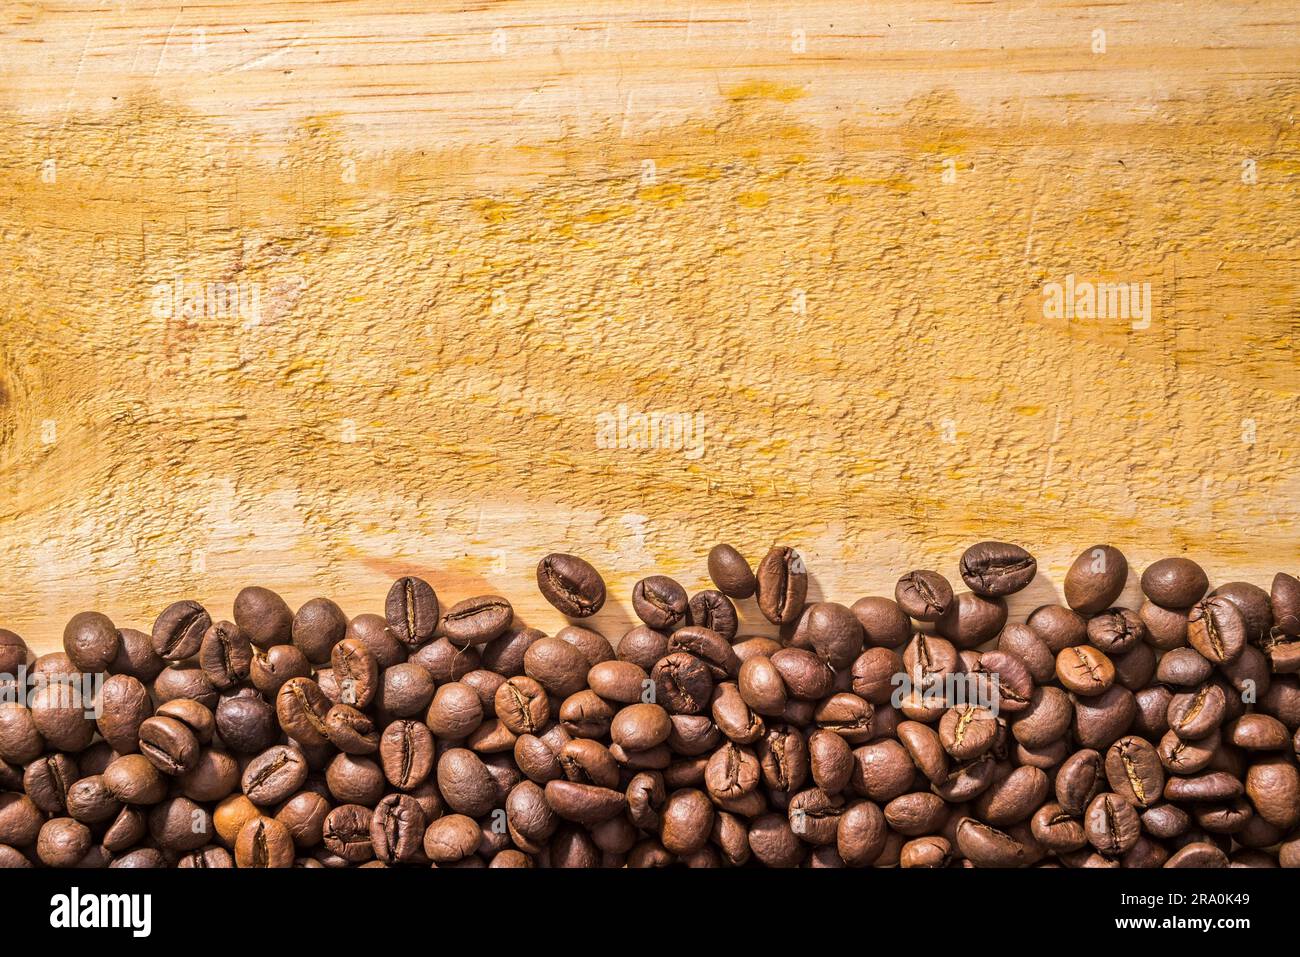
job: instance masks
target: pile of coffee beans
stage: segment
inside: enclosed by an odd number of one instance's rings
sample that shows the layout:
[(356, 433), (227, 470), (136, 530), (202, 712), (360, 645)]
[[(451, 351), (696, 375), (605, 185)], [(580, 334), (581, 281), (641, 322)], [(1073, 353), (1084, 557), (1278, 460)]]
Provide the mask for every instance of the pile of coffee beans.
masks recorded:
[[(1184, 556), (1159, 560), (1141, 573), (1141, 607), (1117, 607), (1130, 573), (1124, 554), (1109, 545), (1084, 550), (1063, 581), (1065, 604), (1046, 604), (1009, 624), (1006, 598), (1035, 580), (1036, 559), (1015, 544), (983, 542), (966, 549), (957, 567), (964, 591), (934, 569), (907, 571), (890, 596), (809, 603), (809, 574), (795, 549), (771, 547), (754, 568), (736, 548), (718, 544), (707, 556), (711, 586), (693, 594), (664, 574), (637, 581), (630, 602), (641, 623), (614, 642), (579, 623), (601, 610), (607, 589), (599, 572), (579, 556), (550, 553), (537, 564), (537, 588), (571, 623), (552, 636), (516, 624), (510, 601), (491, 594), (444, 605), (429, 582), (409, 576), (391, 586), (381, 614), (348, 615), (326, 597), (292, 610), (275, 591), (251, 586), (238, 593), (229, 622), (189, 599), (165, 607), (148, 633), (118, 626), (99, 612), (80, 612), (66, 626), (63, 651), (34, 658), (19, 635), (0, 629), (0, 857), (0, 866), (101, 867), (661, 867), (948, 867), (1300, 867), (1300, 580), (1279, 572), (1268, 590), (1239, 581), (1212, 589), (1204, 569)], [(778, 638), (744, 634), (743, 621), (761, 613)]]

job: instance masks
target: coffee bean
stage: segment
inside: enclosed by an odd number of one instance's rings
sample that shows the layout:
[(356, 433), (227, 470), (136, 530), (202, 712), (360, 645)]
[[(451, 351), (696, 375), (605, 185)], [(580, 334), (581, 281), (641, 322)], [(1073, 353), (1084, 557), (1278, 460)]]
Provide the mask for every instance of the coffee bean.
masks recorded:
[(1028, 863), (1029, 854), (1025, 846), (1007, 833), (970, 817), (961, 819), (956, 831), (957, 844), (963, 855), (978, 867), (1018, 867)]
[(961, 556), (960, 565), (961, 577), (971, 591), (985, 598), (1002, 597), (1019, 591), (1028, 585), (1036, 575), (1036, 560), (1025, 549), (1009, 543), (986, 541), (969, 547)]
[(655, 665), (651, 673), (651, 679), (654, 683), (657, 701), (670, 712), (681, 714), (699, 714), (710, 704), (714, 682), (709, 668), (697, 658), (684, 652), (675, 652), (666, 656)]
[(757, 587), (757, 600), (760, 610), (769, 621), (775, 624), (787, 624), (794, 621), (803, 609), (807, 591), (808, 575), (802, 559), (791, 547), (777, 546), (769, 550), (760, 564), (756, 575)]
[(688, 617), (694, 625), (716, 632), (729, 642), (735, 638), (739, 622), (736, 610), (731, 601), (720, 591), (712, 590), (705, 590), (691, 597), (688, 607)]
[(439, 603), (433, 588), (424, 580), (414, 577), (403, 577), (394, 582), (387, 595), (385, 603), (385, 616), (392, 634), (409, 649), (414, 649), (426, 643), (433, 637), (439, 621)]
[(285, 734), (305, 745), (323, 745), (328, 743), (328, 729), (325, 723), (325, 717), (331, 705), (317, 683), (306, 677), (293, 677), (281, 686), (276, 699), (276, 710), (279, 723)]
[(408, 720), (397, 720), (387, 726), (381, 737), (379, 748), (380, 763), (389, 784), (403, 791), (412, 791), (429, 777), (434, 765), (435, 755), (435, 745), (432, 734), (424, 723)]
[(1075, 560), (1068, 571), (1062, 584), (1067, 604), (1081, 615), (1094, 615), (1111, 606), (1122, 592), (1127, 579), (1128, 562), (1119, 550), (1110, 545), (1095, 545), (1081, 553)]
[(869, 596), (857, 600), (850, 608), (863, 630), (864, 641), (866, 645), (890, 648), (897, 648), (905, 644), (912, 635), (912, 625), (907, 615), (895, 601), (883, 597)]
[(1247, 638), (1247, 621), (1238, 608), (1228, 597), (1214, 596), (1197, 602), (1188, 613), (1187, 639), (1189, 644), (1206, 659), (1215, 664), (1229, 663), (1239, 657), (1245, 646)]
[(570, 618), (584, 618), (595, 614), (604, 604), (606, 593), (605, 582), (594, 568), (584, 560), (575, 556), (561, 553), (550, 553), (539, 562), (536, 576), (539, 589), (548, 602)]
[(425, 815), (418, 802), (408, 795), (390, 794), (382, 799), (376, 806), (371, 819), (370, 837), (375, 858), (387, 864), (394, 864), (415, 860), (423, 851), (426, 826)]
[(211, 623), (211, 618), (203, 606), (193, 600), (177, 601), (168, 606), (155, 621), (152, 632), (152, 644), (155, 652), (166, 661), (183, 661), (196, 655), (200, 649), (204, 635)]
[(1273, 618), (1269, 593), (1254, 584), (1246, 582), (1229, 582), (1215, 588), (1210, 597), (1215, 598), (1225, 598), (1237, 607), (1246, 623), (1246, 638), (1250, 643), (1261, 644), (1268, 636), (1273, 624)]
[[(422, 581), (394, 589), (396, 614), (344, 617), (332, 601), (315, 599), (294, 615), (273, 591), (241, 591), (233, 622), (206, 623), (193, 659), (163, 660), (151, 637), (85, 614), (63, 651), (38, 657), (30, 673), (77, 684), (42, 688), (24, 705), (0, 704), (0, 863), (98, 867), (353, 866), (522, 867), (765, 866), (858, 867), (1028, 866), (1115, 867), (1300, 865), (1300, 769), (1300, 641), (1290, 623), (1300, 586), (1278, 574), (1271, 593), (1238, 581), (1205, 596), (1204, 573), (1187, 559), (1168, 559), (1148, 567), (1140, 612), (1117, 607), (1124, 556), (1103, 545), (1085, 552), (1067, 578), (1067, 600), (1008, 624), (1004, 594), (1034, 577), (1017, 547), (982, 542), (964, 556), (963, 577), (975, 590), (956, 595), (938, 573), (915, 571), (900, 579), (894, 597), (806, 603), (807, 571), (789, 549), (773, 549), (752, 586), (780, 636), (741, 635), (730, 582), (690, 599), (670, 578), (643, 577), (634, 601), (655, 625), (632, 628), (615, 649), (600, 631), (570, 623), (553, 636), (513, 625), (506, 598), (470, 598), (442, 616), (445, 637), (433, 639), (437, 599)], [(163, 613), (158, 647), (174, 657), (187, 643), (201, 606), (180, 601)], [(98, 654), (111, 672), (89, 711), (79, 699), (79, 671)], [(26, 665), (27, 646), (12, 632), (0, 632), (0, 665)], [(719, 549), (717, 578), (742, 558)]]
[(154, 715), (141, 723), (139, 731), (139, 750), (153, 766), (166, 775), (178, 776), (192, 769), (198, 757), (199, 743), (192, 730), (174, 718)]
[(668, 631), (685, 622), (688, 611), (688, 597), (681, 585), (667, 576), (657, 575), (637, 581), (632, 594), (633, 611), (649, 628)]
[(443, 633), (452, 642), (459, 645), (483, 645), (499, 637), (510, 627), (514, 613), (510, 602), (498, 596), (489, 595), (464, 600), (451, 607), (442, 618)]
[(223, 690), (233, 687), (249, 676), (252, 662), (252, 646), (247, 636), (233, 623), (224, 621), (213, 624), (206, 630), (199, 651), (199, 660), (205, 674), (214, 687)]
[(437, 737), (456, 740), (466, 738), (482, 724), (484, 719), (483, 707), (478, 695), (469, 685), (458, 682), (451, 682), (438, 688), (428, 709), (425, 722)]
[(235, 598), (233, 609), (234, 622), (255, 646), (264, 649), (279, 644), (289, 644), (292, 639), (292, 629), (293, 613), (284, 599), (272, 590), (258, 586), (250, 586), (242, 589)]
[(1275, 623), (1275, 629), (1278, 634), (1293, 637), (1300, 637), (1300, 578), (1279, 571), (1275, 576), (1271, 584), (1270, 601)]
[(101, 735), (118, 753), (124, 754), (137, 751), (140, 725), (152, 714), (153, 709), (148, 690), (142, 682), (128, 675), (113, 675), (106, 679), (100, 691), (97, 703), (99, 714), (96, 724)]
[(953, 591), (948, 581), (939, 573), (929, 570), (914, 570), (901, 577), (895, 587), (895, 601), (908, 616), (919, 621), (937, 622), (948, 609), (954, 600)]
[(974, 648), (995, 637), (1006, 623), (1008, 611), (1004, 598), (983, 596), (973, 592), (963, 592), (958, 594), (946, 613), (935, 624), (935, 630), (959, 648), (966, 649)]
[(1056, 672), (1058, 680), (1069, 690), (1079, 695), (1094, 696), (1102, 694), (1113, 684), (1115, 675), (1114, 665), (1105, 654), (1090, 646), (1080, 645), (1065, 648), (1057, 655)]
[(327, 598), (319, 597), (306, 602), (295, 614), (291, 628), (293, 645), (299, 649), (310, 663), (318, 665), (330, 660), (332, 648), (345, 637), (348, 620), (337, 604)]
[(543, 638), (533, 643), (524, 655), (524, 673), (539, 683), (551, 694), (562, 697), (566, 697), (579, 691), (584, 687), (587, 673), (591, 667), (588, 661), (575, 646), (557, 638)]
[(1103, 792), (1091, 800), (1084, 815), (1084, 829), (1089, 842), (1101, 853), (1112, 858), (1124, 854), (1135, 845), (1140, 835), (1140, 822), (1135, 807), (1118, 794)]
[(1123, 608), (1112, 608), (1106, 611), (1099, 613), (1088, 622), (1087, 633), (1089, 643), (1112, 657), (1129, 651), (1146, 637), (1146, 629), (1137, 613)]
[(307, 762), (299, 752), (287, 746), (278, 745), (266, 750), (249, 762), (242, 776), (241, 787), (245, 795), (254, 803), (265, 806), (279, 803), (301, 788), (308, 775)]
[(857, 618), (849, 608), (833, 602), (818, 602), (807, 606), (798, 620), (792, 641), (793, 646), (812, 650), (833, 668), (847, 668), (863, 650), (863, 629)]
[[(115, 659), (118, 653), (120, 640), (118, 630), (107, 616), (93, 612), (83, 612), (74, 616), (68, 623), (64, 631), (63, 640), (64, 650), (76, 668), (84, 672), (104, 672)], [(11, 674), (16, 671), (16, 667), (4, 672)], [(24, 652), (22, 663), (27, 660)]]
[(235, 864), (241, 868), (284, 868), (292, 866), (294, 857), (294, 847), (291, 835), (285, 825), (272, 818), (260, 817), (245, 824), (239, 832), (235, 845)]
[(727, 544), (714, 545), (709, 553), (707, 563), (709, 576), (720, 592), (733, 599), (742, 600), (753, 596), (757, 588), (757, 581), (749, 564), (737, 549)]

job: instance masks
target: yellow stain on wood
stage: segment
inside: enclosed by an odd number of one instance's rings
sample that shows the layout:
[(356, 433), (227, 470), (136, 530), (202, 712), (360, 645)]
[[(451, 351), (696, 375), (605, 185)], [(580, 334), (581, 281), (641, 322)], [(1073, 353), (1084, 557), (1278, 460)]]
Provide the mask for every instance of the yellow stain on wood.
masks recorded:
[[(1084, 546), (1113, 540), (1138, 568), (1164, 553), (1195, 555), (1218, 581), (1296, 568), (1299, 253), (1294, 242), (1300, 164), (1294, 11), (1269, 3), (1249, 21), (1213, 5), (1130, 4), (1145, 23), (1177, 22), (1194, 37), (1161, 31), (1151, 86), (1114, 92), (1114, 72), (1139, 66), (1132, 51), (1088, 59), (1089, 16), (1020, 6), (1005, 63), (971, 51), (986, 23), (964, 8), (942, 29), (906, 17), (905, 5), (811, 5), (824, 22), (884, 38), (876, 52), (810, 30), (832, 59), (778, 61), (757, 45), (767, 26), (714, 27), (682, 49), (635, 45), (652, 35), (633, 10), (570, 74), (523, 53), (488, 64), (422, 63), (408, 36), (458, 35), (487, 52), (491, 28), (453, 10), (386, 17), (369, 1), (347, 18), (308, 3), (344, 35), (399, 35), (349, 51), (294, 37), (233, 53), (214, 43), (202, 85), (184, 45), (134, 8), (122, 30), (153, 38), (102, 46), (78, 12), (38, 4), (39, 18), (0, 20), (0, 114), (10, 134), (1, 144), (0, 227), (8, 255), (0, 295), (0, 622), (50, 650), (70, 614), (88, 605), (141, 628), (173, 597), (196, 596), (224, 617), (240, 585), (267, 582), (295, 601), (330, 593), (352, 614), (377, 609), (393, 576), (423, 573), (448, 601), (487, 591), (509, 595), (529, 624), (559, 625), (532, 583), (536, 559), (557, 547), (584, 553), (607, 574), (612, 599), (596, 624), (614, 635), (630, 622), (630, 585), (652, 567), (702, 587), (706, 547), (730, 539), (756, 561), (772, 542), (791, 542), (807, 555), (815, 596), (888, 595), (902, 570), (933, 565), (953, 577), (960, 549), (983, 536), (1022, 542), (1039, 554), (1043, 575), (1012, 604), (1015, 615), (1056, 597), (1062, 572)], [(1151, 320), (1047, 316), (1043, 286), (1078, 281), (1151, 283)], [(600, 447), (599, 416), (698, 415), (704, 449)], [(538, 3), (509, 25), (514, 50), (552, 51)], [(51, 47), (80, 68), (82, 88), (23, 46), (63, 24)], [(204, 22), (237, 14), (209, 7), (178, 19), (177, 39)], [(273, 21), (272, 5), (237, 3), (243, 22)], [(904, 37), (864, 21), (899, 15)], [(746, 604), (746, 628), (771, 633)], [(1080, 29), (1085, 53), (1060, 52)]]

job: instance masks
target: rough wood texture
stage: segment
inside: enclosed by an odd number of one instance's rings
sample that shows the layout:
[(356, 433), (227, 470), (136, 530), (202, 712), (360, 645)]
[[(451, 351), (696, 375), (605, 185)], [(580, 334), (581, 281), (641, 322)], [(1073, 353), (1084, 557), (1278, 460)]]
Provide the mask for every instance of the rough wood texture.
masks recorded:
[[(773, 541), (800, 546), (815, 576), (814, 595), (889, 594), (900, 571), (930, 564), (953, 576), (960, 549), (981, 537), (1009, 538), (1037, 552), (1044, 575), (1013, 603), (1013, 615), (1051, 598), (1073, 554), (1099, 540), (1120, 545), (1138, 570), (1160, 554), (1189, 553), (1218, 581), (1296, 570), (1300, 388), (1298, 369), (1300, 28), (1294, 3), (675, 3), (518, 3), (445, 10), (380, 1), (200, 5), (8, 2), (0, 12), (0, 236), (0, 622), (50, 651), (74, 610), (97, 606), (121, 624), (147, 627), (167, 600), (192, 595), (224, 617), (241, 584), (270, 583), (293, 601), (330, 593), (351, 613), (379, 609), (390, 578), (412, 570), (428, 577), (446, 600), (499, 591), (540, 628), (559, 624), (531, 579), (537, 557), (556, 547), (584, 554), (606, 573), (613, 598), (596, 623), (616, 635), (629, 621), (631, 583), (651, 568), (700, 586), (708, 545), (730, 539), (756, 560)], [(1151, 321), (1045, 318), (1042, 286), (1067, 278), (1151, 283)], [(599, 448), (598, 429), (619, 410), (699, 414), (704, 451)], [(161, 291), (181, 282), (244, 296), (249, 309), (168, 310)]]

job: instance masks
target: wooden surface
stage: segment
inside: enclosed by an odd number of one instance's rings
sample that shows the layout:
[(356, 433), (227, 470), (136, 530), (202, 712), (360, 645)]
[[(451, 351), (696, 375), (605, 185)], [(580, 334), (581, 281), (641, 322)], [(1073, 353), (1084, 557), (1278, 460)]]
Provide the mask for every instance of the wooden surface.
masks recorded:
[[(531, 569), (552, 548), (581, 552), (606, 573), (612, 598), (597, 623), (613, 636), (628, 624), (630, 584), (653, 568), (701, 586), (707, 547), (725, 538), (756, 559), (775, 541), (803, 550), (819, 596), (888, 595), (902, 570), (931, 564), (953, 577), (960, 549), (979, 538), (1009, 538), (1038, 553), (1043, 573), (1012, 614), (1052, 598), (1073, 555), (1099, 540), (1119, 545), (1137, 568), (1166, 553), (1198, 557), (1217, 581), (1297, 570), (1300, 283), (1300, 9), (1286, 0), (1245, 3), (520, 3), (441, 6), (414, 2), (20, 3), (0, 11), (0, 623), (49, 651), (71, 613), (89, 606), (146, 629), (168, 600), (195, 596), (223, 617), (240, 585), (268, 583), (296, 602), (328, 593), (350, 613), (379, 610), (390, 579), (408, 571), (429, 577), (445, 601), (497, 591), (543, 629), (561, 622), (536, 592)], [(1041, 289), (1068, 276), (1152, 283), (1151, 322), (1044, 318)], [(600, 448), (597, 426), (620, 409), (700, 415), (704, 450)], [(166, 315), (158, 283), (258, 292), (254, 319), (214, 306)]]

